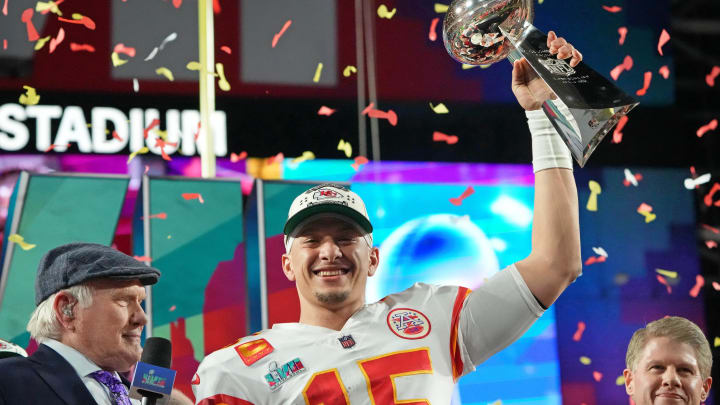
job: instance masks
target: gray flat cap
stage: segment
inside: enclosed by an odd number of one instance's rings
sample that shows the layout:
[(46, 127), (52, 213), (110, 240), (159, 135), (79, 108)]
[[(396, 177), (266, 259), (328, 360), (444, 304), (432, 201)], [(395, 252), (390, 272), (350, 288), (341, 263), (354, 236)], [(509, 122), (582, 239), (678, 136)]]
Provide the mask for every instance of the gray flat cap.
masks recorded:
[(160, 276), (160, 271), (108, 246), (91, 243), (70, 243), (52, 249), (43, 256), (38, 267), (35, 285), (35, 300), (37, 305), (56, 292), (93, 279), (105, 278), (121, 280), (138, 280), (145, 285), (151, 285), (156, 283)]

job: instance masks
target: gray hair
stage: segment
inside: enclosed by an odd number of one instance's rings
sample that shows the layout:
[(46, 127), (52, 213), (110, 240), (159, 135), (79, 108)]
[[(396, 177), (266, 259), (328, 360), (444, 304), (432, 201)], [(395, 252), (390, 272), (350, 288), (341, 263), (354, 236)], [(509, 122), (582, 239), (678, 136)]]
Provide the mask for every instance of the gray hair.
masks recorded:
[(56, 316), (53, 306), (56, 296), (62, 292), (64, 292), (76, 298), (78, 303), (81, 308), (86, 308), (92, 305), (94, 288), (86, 284), (79, 284), (60, 291), (53, 294), (40, 303), (33, 312), (29, 321), (26, 329), (30, 334), (39, 344), (48, 339), (52, 339), (59, 340), (62, 335), (62, 327)]

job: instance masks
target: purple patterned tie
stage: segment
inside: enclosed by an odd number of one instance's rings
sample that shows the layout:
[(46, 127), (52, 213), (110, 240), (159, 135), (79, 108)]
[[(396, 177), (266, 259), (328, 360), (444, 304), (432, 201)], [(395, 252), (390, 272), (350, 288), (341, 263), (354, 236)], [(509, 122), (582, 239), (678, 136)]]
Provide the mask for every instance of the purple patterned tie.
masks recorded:
[(108, 388), (110, 392), (111, 400), (113, 405), (131, 405), (126, 386), (110, 372), (103, 370), (98, 370), (88, 375), (93, 378)]

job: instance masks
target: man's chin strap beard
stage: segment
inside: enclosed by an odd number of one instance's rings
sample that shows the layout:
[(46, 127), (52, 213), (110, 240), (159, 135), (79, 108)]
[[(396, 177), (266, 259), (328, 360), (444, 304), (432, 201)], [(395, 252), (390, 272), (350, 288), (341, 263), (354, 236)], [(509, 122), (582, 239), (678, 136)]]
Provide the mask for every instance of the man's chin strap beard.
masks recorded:
[(344, 302), (349, 296), (349, 292), (345, 291), (346, 292), (334, 293), (323, 293), (313, 292), (314, 296), (322, 303), (327, 304), (335, 304)]

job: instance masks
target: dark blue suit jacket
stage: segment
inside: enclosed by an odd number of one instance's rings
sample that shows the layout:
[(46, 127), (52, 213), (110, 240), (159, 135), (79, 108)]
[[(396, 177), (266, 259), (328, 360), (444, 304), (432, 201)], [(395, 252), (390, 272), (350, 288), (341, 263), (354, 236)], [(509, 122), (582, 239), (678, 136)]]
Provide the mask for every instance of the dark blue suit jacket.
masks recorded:
[[(27, 358), (21, 357), (15, 357), (0, 360), (0, 405), (40, 404), (47, 405), (97, 405), (95, 401), (74, 368), (60, 355), (46, 345), (40, 345), (36, 352)], [(122, 381), (127, 384), (126, 380)]]

